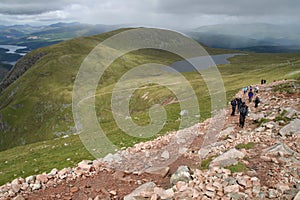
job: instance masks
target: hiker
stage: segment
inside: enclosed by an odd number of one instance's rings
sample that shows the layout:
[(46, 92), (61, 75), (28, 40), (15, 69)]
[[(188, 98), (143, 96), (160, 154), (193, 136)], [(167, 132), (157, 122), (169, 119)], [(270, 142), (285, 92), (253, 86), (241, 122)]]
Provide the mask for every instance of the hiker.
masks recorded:
[(253, 88), (253, 86), (251, 84), (249, 87), (250, 92)]
[(241, 108), (242, 102), (243, 104), (242, 98), (236, 98), (237, 105), (238, 109), (237, 108), (237, 113), (239, 113)]
[(265, 84), (264, 83), (264, 79), (261, 79), (261, 85)]
[(257, 85), (254, 90), (254, 93), (257, 94), (259, 89), (259, 87)]
[(259, 103), (260, 103), (260, 100), (258, 96), (257, 95), (254, 101), (255, 105), (255, 108), (257, 108)]
[(248, 114), (248, 107), (245, 103), (244, 101), (241, 106), (240, 112), (239, 125), (242, 129), (243, 128), (245, 123), (245, 119)]
[(243, 89), (244, 93), (245, 95), (248, 89), (246, 85)]
[(253, 93), (251, 89), (248, 93), (249, 101), (250, 102), (251, 102), (254, 94)]
[(234, 116), (235, 115), (236, 107), (237, 104), (235, 99), (234, 98), (231, 102), (232, 110), (231, 116)]

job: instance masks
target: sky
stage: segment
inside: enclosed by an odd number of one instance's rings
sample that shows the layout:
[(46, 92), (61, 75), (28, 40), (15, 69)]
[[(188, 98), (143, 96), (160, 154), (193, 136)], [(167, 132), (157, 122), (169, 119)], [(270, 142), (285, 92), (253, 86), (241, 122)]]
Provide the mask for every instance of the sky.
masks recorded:
[(35, 25), (42, 25), (60, 22), (78, 22), (94, 24), (107, 24), (111, 25), (116, 24), (124, 24), (138, 26), (149, 26), (171, 28), (194, 28), (205, 25), (233, 23), (261, 23), (284, 24), (299, 24), (300, 14), (300, 0), (194, 0), (47, 0), (0, 0), (0, 25), (26, 24)]

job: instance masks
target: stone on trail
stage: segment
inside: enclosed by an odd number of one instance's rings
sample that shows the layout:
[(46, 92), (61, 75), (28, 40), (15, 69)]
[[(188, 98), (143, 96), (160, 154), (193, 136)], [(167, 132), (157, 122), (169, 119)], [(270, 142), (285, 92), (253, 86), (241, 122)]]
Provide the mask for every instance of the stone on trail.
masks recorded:
[(287, 156), (285, 155), (291, 156), (295, 154), (297, 152), (295, 152), (291, 149), (285, 144), (280, 142), (280, 143), (275, 144), (275, 145), (263, 150), (265, 156), (266, 155), (273, 155), (277, 156), (278, 154), (282, 156)]
[(225, 137), (231, 134), (234, 130), (234, 128), (232, 127), (227, 127), (227, 128), (223, 130), (219, 133), (218, 138)]
[(236, 184), (237, 185), (232, 185), (224, 187), (224, 192), (225, 194), (230, 193), (238, 193), (239, 191), (240, 186)]
[[(142, 185), (136, 189), (131, 193), (129, 194), (124, 197), (124, 200), (137, 200), (142, 198), (140, 197), (152, 197), (150, 196), (154, 193), (154, 189), (156, 186), (156, 184), (152, 182), (147, 182), (149, 183), (146, 183)], [(146, 196), (144, 195), (149, 194), (149, 196)]]
[(250, 119), (255, 120), (253, 121), (258, 121), (262, 119), (263, 117), (264, 119), (264, 114), (262, 113), (254, 114), (256, 113), (251, 113), (250, 115)]
[(282, 112), (281, 113), (284, 111), (286, 111), (286, 114), (285, 112), (284, 117), (286, 117), (292, 119), (293, 117), (294, 116), (299, 114), (299, 112), (293, 108), (289, 107), (287, 108), (283, 108)]
[(296, 119), (292, 121), (281, 129), (279, 132), (280, 135), (285, 137), (286, 136), (299, 134), (300, 132), (300, 119)]
[(165, 150), (161, 155), (162, 158), (168, 160), (170, 158), (170, 154), (169, 151)]
[(191, 180), (192, 180), (191, 174), (190, 173), (190, 169), (186, 166), (180, 166), (177, 170), (171, 177), (170, 181), (171, 185), (175, 185), (177, 182), (182, 181), (187, 183)]
[(234, 148), (233, 148), (215, 158), (210, 164), (210, 167), (221, 166), (223, 167), (232, 165), (237, 163), (237, 159), (243, 158), (245, 155), (244, 153)]
[(30, 183), (35, 181), (35, 177), (37, 176), (29, 176), (25, 178), (25, 182), (29, 184)]
[(145, 170), (145, 172), (149, 174), (157, 175), (161, 175), (159, 176), (164, 177), (169, 173), (170, 169), (169, 167), (151, 167)]
[(37, 175), (36, 178), (37, 181), (43, 183), (47, 183), (48, 179), (48, 176), (45, 174), (39, 174), (41, 175)]
[(114, 162), (121, 162), (122, 160), (122, 158), (118, 153), (114, 154), (109, 153), (109, 154), (104, 157), (103, 160), (105, 162), (109, 162), (107, 163)]
[(14, 200), (25, 200), (25, 199), (22, 195), (18, 195), (14, 198), (12, 199)]
[(37, 181), (34, 185), (33, 183), (32, 190), (37, 190), (41, 189), (42, 185), (38, 182)]
[(11, 184), (11, 188), (14, 193), (18, 193), (19, 192), (21, 188), (19, 182), (19, 181), (20, 180), (16, 179), (14, 180), (13, 180)]
[(78, 168), (79, 168), (84, 171), (90, 171), (90, 170), (92, 166), (93, 162), (89, 160), (83, 160), (79, 163), (78, 164)]
[(300, 200), (300, 191), (299, 191), (294, 198), (294, 200)]
[(210, 149), (205, 148), (201, 148), (198, 152), (199, 157), (202, 159), (206, 158), (209, 153), (210, 153)]
[(289, 185), (283, 183), (279, 183), (275, 185), (275, 187), (277, 190), (278, 191), (282, 193), (282, 194), (286, 191), (290, 189)]
[(154, 188), (154, 193), (158, 195), (160, 198), (160, 199), (164, 200), (169, 199), (173, 199), (174, 195), (174, 192), (172, 188), (165, 190), (161, 188), (157, 187)]

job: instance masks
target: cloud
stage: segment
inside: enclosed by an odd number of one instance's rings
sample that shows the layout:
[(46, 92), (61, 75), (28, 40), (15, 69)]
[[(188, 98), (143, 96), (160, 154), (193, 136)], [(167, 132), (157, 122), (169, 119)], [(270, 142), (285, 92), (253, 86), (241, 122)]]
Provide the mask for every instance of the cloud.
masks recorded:
[(75, 3), (79, 3), (81, 1), (77, 0), (53, 0), (45, 2), (46, 1), (36, 0), (1, 0), (0, 3), (0, 12), (1, 14), (12, 15), (32, 15), (45, 13), (53, 11), (62, 10), (67, 6)]
[(86, 23), (109, 24), (130, 24), (143, 26), (170, 27), (195, 27), (203, 25), (222, 23), (250, 23), (254, 22), (279, 23), (299, 23), (300, 14), (299, 9), (300, 5), (300, 1), (296, 0), (254, 0), (250, 1), (232, 0), (188, 0), (184, 1), (180, 0), (84, 0), (51, 0), (46, 3), (40, 0), (0, 0), (0, 13), (2, 22), (13, 23), (22, 23), (26, 22), (35, 24), (48, 22), (67, 21), (77, 21)]

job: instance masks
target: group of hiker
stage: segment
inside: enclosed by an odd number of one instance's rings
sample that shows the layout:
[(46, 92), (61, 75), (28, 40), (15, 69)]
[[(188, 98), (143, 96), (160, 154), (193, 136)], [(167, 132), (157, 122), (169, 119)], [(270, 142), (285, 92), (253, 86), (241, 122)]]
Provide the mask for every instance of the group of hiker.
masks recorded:
[[(231, 116), (234, 116), (236, 112), (236, 110), (239, 115), (240, 113), (239, 121), (239, 125), (242, 129), (244, 127), (246, 116), (248, 115), (249, 111), (249, 109), (245, 102), (243, 102), (242, 98), (236, 98), (231, 101), (232, 111)], [(255, 96), (254, 102), (255, 106), (253, 107), (257, 108), (259, 103), (260, 103), (260, 100), (258, 96), (259, 87), (257, 86), (253, 87), (252, 85), (248, 86), (250, 87), (246, 86), (243, 89), (244, 95), (248, 94), (248, 99), (250, 104), (251, 103), (254, 96)]]

